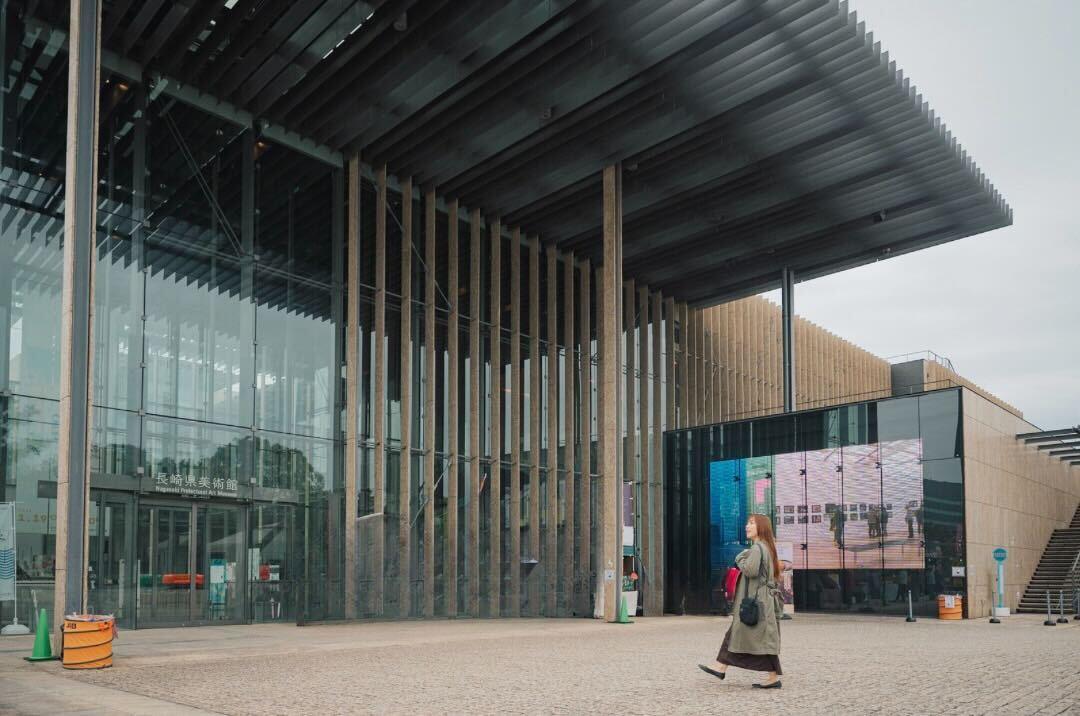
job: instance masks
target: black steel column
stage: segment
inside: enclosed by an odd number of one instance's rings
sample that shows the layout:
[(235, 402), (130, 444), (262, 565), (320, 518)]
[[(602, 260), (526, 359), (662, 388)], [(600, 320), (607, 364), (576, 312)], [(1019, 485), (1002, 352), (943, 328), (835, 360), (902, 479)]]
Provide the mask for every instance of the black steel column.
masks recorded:
[(100, 60), (100, 0), (72, 0), (70, 7), (68, 99), (60, 353), (61, 357), (55, 584), (53, 622), (59, 624), (65, 614), (85, 611), (86, 593), (89, 436), (90, 424), (89, 398), (92, 381), (92, 312), (96, 201), (98, 108)]
[(783, 395), (785, 412), (793, 412), (796, 408), (794, 320), (794, 272), (786, 266), (782, 271), (782, 342), (783, 364)]

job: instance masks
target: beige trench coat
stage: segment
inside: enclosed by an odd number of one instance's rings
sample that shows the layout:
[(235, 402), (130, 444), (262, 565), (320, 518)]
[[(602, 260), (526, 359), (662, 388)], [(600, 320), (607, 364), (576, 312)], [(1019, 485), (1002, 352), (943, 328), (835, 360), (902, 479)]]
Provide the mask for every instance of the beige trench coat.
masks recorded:
[[(778, 588), (773, 576), (771, 555), (765, 545), (756, 543), (736, 557), (736, 564), (742, 572), (738, 582), (732, 612), (731, 640), (728, 647), (731, 652), (759, 655), (778, 655), (780, 650), (780, 619), (782, 615), (782, 605)], [(750, 627), (741, 622), (738, 615), (739, 606), (748, 594), (757, 598), (761, 606), (760, 617), (756, 626)], [(760, 571), (764, 571), (764, 579), (759, 577)]]

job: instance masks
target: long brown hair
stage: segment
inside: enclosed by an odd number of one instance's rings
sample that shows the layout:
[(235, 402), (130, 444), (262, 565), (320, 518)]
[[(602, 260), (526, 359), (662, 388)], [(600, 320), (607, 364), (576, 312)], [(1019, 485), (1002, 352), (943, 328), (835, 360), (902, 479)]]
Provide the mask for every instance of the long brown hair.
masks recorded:
[(748, 521), (752, 521), (755, 523), (758, 541), (763, 542), (767, 547), (770, 553), (772, 561), (772, 568), (774, 579), (779, 580), (781, 573), (780, 567), (771, 520), (768, 516), (754, 513), (749, 516)]

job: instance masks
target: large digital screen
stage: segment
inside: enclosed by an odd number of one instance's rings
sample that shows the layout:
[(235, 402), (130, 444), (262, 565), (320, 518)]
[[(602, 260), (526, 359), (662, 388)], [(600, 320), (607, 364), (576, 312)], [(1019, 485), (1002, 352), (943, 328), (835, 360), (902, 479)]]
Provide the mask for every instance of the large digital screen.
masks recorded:
[(729, 565), (741, 546), (743, 524), (750, 511), (772, 515), (778, 543), (791, 543), (794, 569), (924, 569), (922, 444), (920, 438), (892, 441), (743, 459), (715, 461), (710, 464), (710, 508), (713, 529), (712, 558), (714, 568)]

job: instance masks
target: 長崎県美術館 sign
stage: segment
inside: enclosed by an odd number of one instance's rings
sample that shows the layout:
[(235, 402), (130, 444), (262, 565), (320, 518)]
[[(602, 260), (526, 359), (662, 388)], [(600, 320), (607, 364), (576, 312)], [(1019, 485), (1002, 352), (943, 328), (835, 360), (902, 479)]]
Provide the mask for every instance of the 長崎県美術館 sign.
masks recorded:
[(151, 490), (158, 493), (195, 497), (221, 497), (234, 498), (238, 496), (238, 481), (234, 478), (174, 474), (160, 472), (152, 475), (149, 481)]

